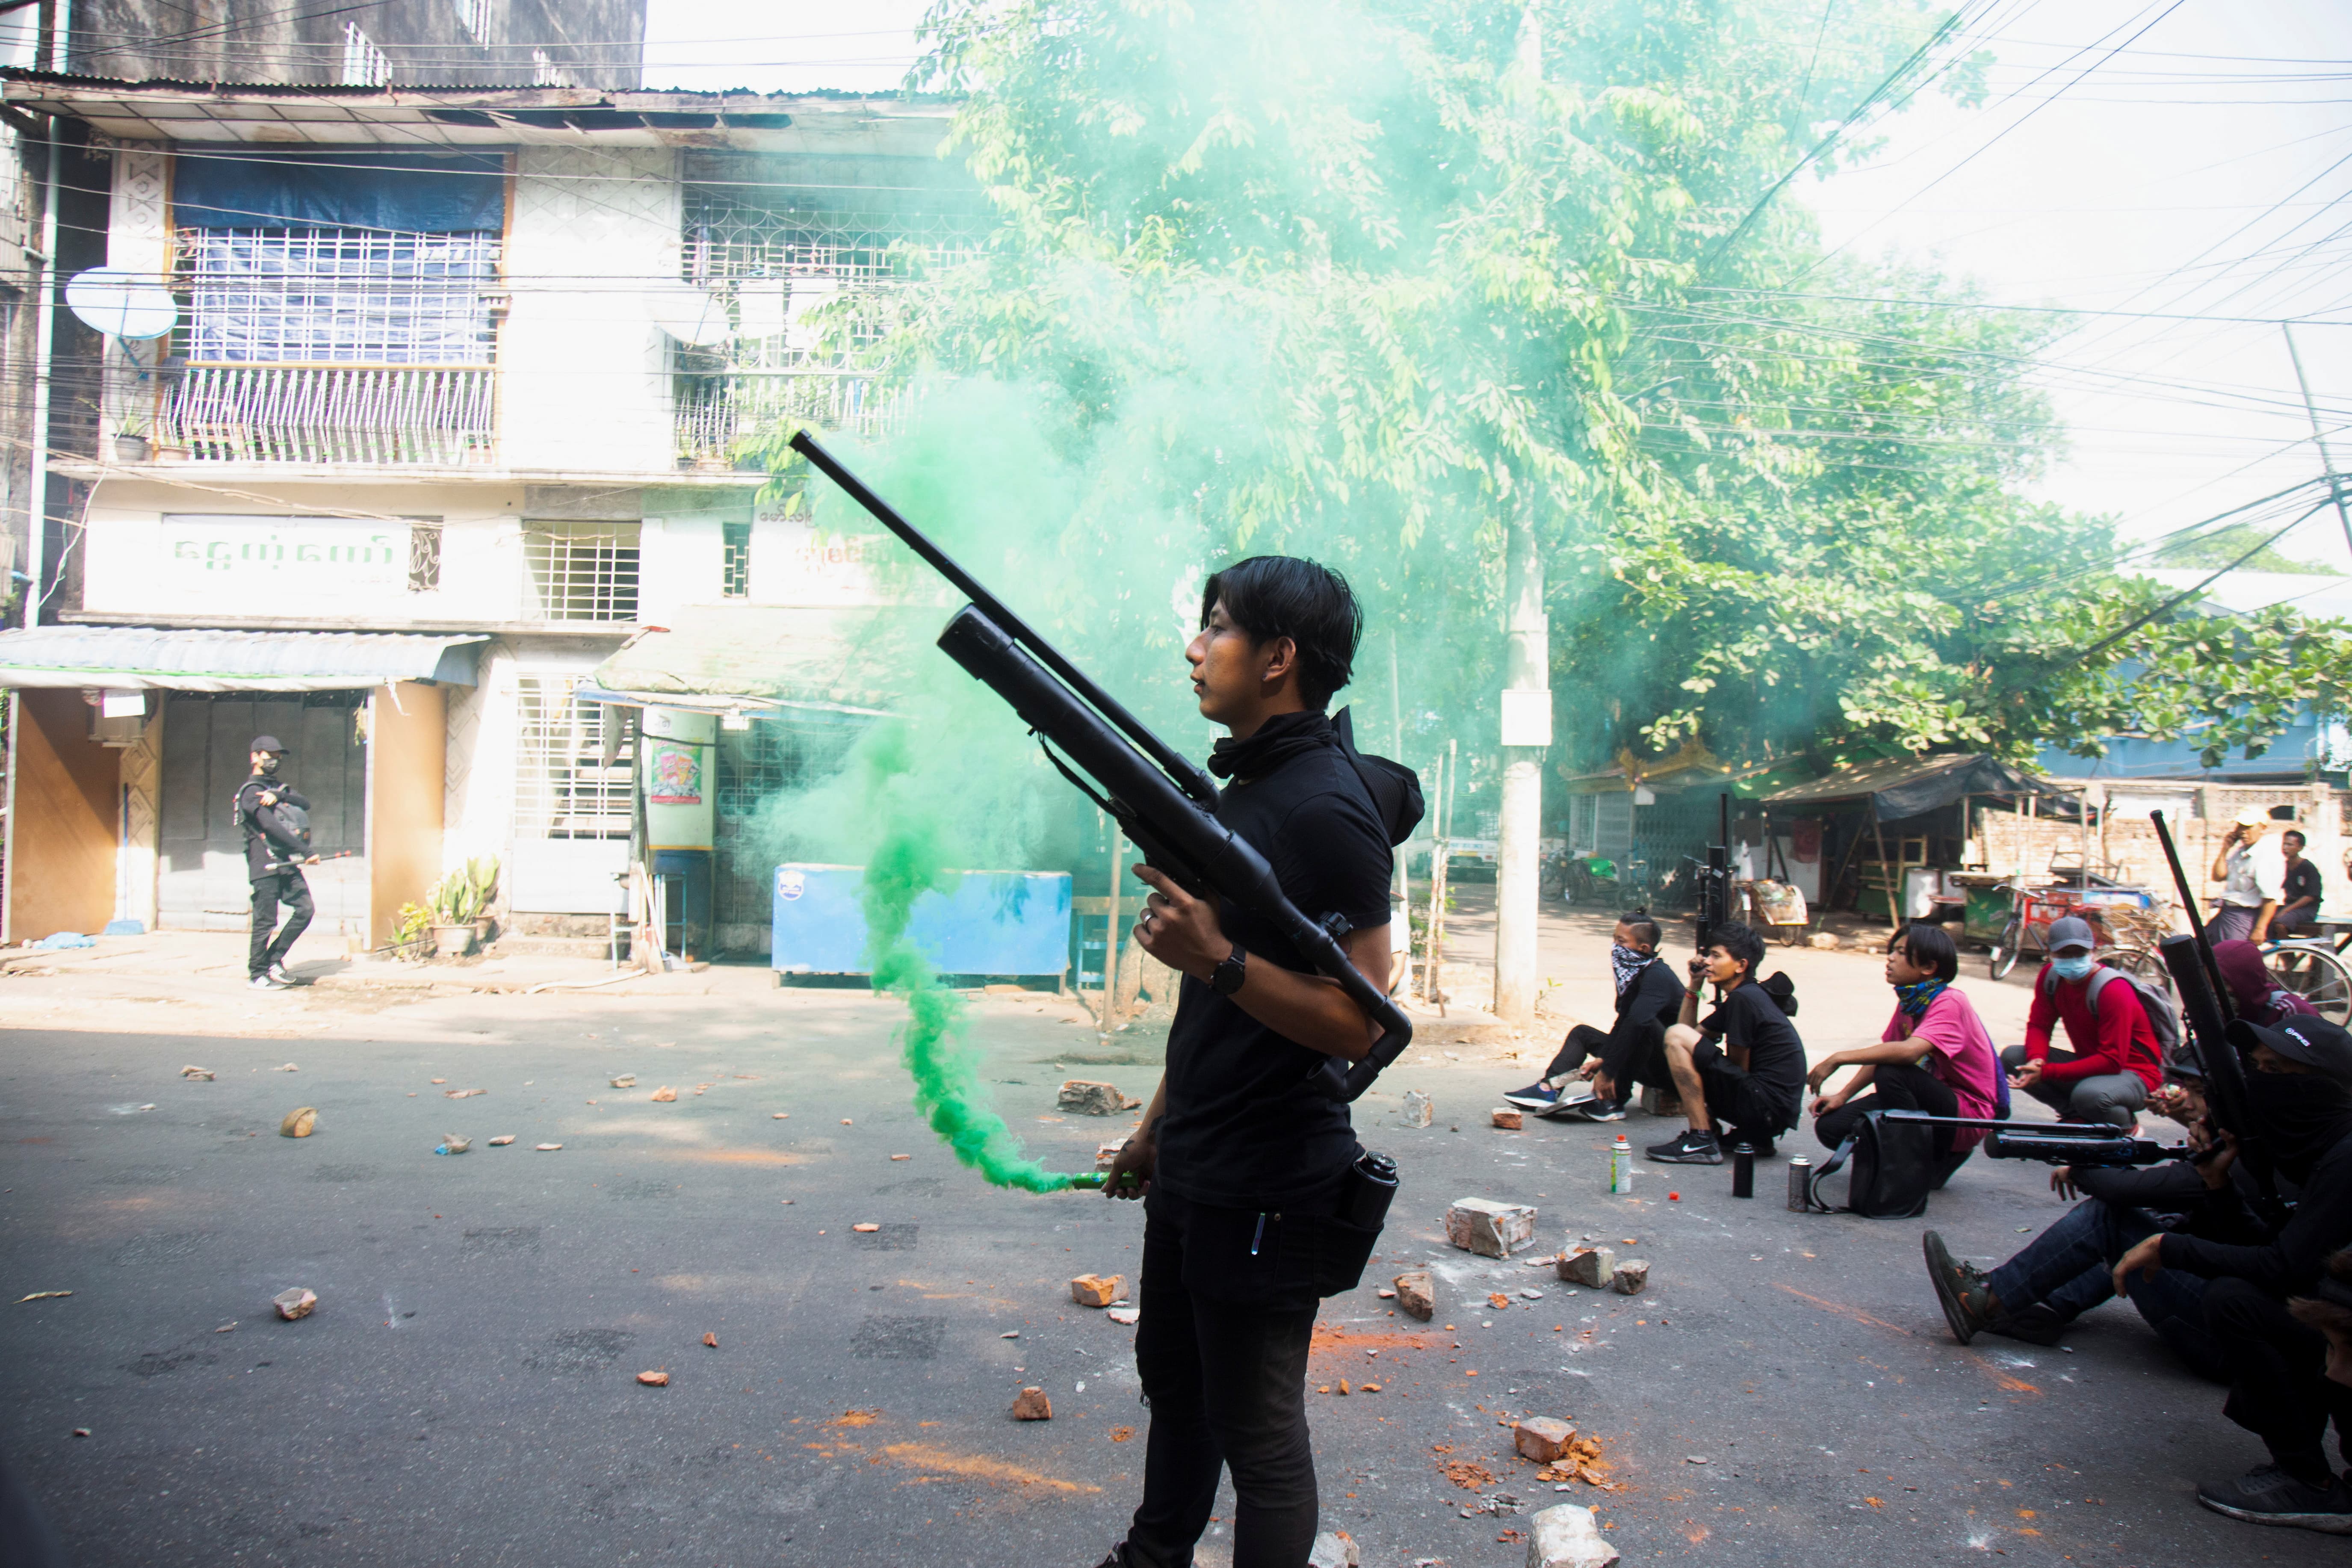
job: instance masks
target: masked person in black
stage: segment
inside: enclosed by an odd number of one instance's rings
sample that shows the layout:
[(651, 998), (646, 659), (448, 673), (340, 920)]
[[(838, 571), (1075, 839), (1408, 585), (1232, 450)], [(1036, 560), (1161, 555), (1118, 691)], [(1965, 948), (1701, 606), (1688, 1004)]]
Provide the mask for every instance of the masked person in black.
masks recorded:
[[(281, 813), (286, 806), (308, 813), (310, 801), (278, 778), (286, 750), (275, 736), (256, 736), (250, 746), (251, 776), (240, 787), (235, 799), (235, 817), (244, 831), (251, 893), (248, 985), (255, 989), (284, 989), (297, 983), (283, 963), (291, 947), (310, 924), (315, 909), (300, 865), (317, 863), (305, 837)], [(281, 902), (287, 910), (286, 922), (273, 933)]]
[[(2248, 1110), (2273, 1155), (2278, 1174), (2297, 1192), (2293, 1212), (2276, 1231), (2234, 1246), (2177, 1232), (2152, 1235), (2126, 1252), (2115, 1267), (2116, 1287), (2175, 1269), (2207, 1279), (2202, 1313), (2232, 1385), (2223, 1414), (2263, 1438), (2272, 1460), (2235, 1480), (2205, 1482), (2196, 1489), (2200, 1504), (2234, 1519), (2352, 1535), (2352, 1489), (2336, 1476), (2322, 1448), (2329, 1421), (2337, 1425), (2339, 1454), (2352, 1458), (2352, 1390), (2326, 1379), (2326, 1340), (2294, 1317), (2287, 1301), (2315, 1288), (2331, 1257), (2352, 1241), (2352, 1035), (2323, 1018), (2294, 1017), (2277, 1029), (2249, 1026), (2257, 1042), (2247, 1080)], [(2222, 1152), (2206, 1164), (2208, 1183), (2223, 1183), (2217, 1195), (2235, 1195), (2235, 1184), (2224, 1181), (2235, 1158), (2234, 1142), (2225, 1137)]]
[[(1229, 901), (1195, 899), (1152, 867), (1137, 868), (1154, 889), (1134, 931), (1140, 945), (1183, 974), (1161, 1086), (1107, 1176), (1106, 1193), (1127, 1197), (1146, 1184), (1136, 1357), (1150, 1415), (1142, 1500), (1105, 1568), (1186, 1568), (1208, 1522), (1223, 1469), (1230, 1468), (1237, 1502), (1231, 1561), (1234, 1568), (1303, 1568), (1316, 1536), (1318, 1500), (1303, 1392), (1318, 1298), (1354, 1286), (1377, 1235), (1339, 1217), (1360, 1153), (1342, 1094), (1346, 1065), (1366, 1055), (1378, 1031), (1268, 923)], [(1340, 940), (1353, 963), (1383, 990), (1388, 979), (1391, 852), (1418, 805), (1384, 812), (1324, 704), (1349, 679), (1361, 623), (1356, 600), (1339, 575), (1307, 560), (1257, 556), (1213, 574), (1204, 590), (1201, 631), (1186, 650), (1201, 714), (1231, 729), (1209, 765), (1228, 783), (1216, 811), (1218, 821), (1265, 855), (1287, 898), (1312, 917), (1347, 922)]]
[[(1608, 1032), (1582, 1023), (1572, 1026), (1541, 1079), (1502, 1097), (1509, 1103), (1537, 1114), (1605, 1122), (1623, 1120), (1634, 1083), (1671, 1089), (1673, 1082), (1664, 1053), (1664, 1030), (1676, 1021), (1684, 994), (1683, 982), (1657, 954), (1661, 928), (1643, 911), (1623, 915), (1616, 923), (1610, 957), (1616, 994), (1615, 1018)], [(1571, 1076), (1592, 1080), (1592, 1098), (1570, 1100), (1562, 1095), (1562, 1086)]]
[[(1776, 1137), (1797, 1125), (1807, 1070), (1805, 1048), (1791, 1021), (1796, 1006), (1792, 984), (1783, 973), (1760, 982), (1754, 973), (1765, 955), (1762, 940), (1747, 925), (1727, 922), (1715, 928), (1706, 950), (1689, 963), (1690, 979), (1675, 1022), (1665, 1033), (1664, 1050), (1689, 1130), (1670, 1142), (1647, 1147), (1645, 1158), (1662, 1163), (1721, 1164), (1724, 1136), (1748, 1143), (1759, 1155), (1770, 1155)], [(1706, 983), (1717, 986), (1718, 1005), (1702, 1021), (1696, 1012)]]

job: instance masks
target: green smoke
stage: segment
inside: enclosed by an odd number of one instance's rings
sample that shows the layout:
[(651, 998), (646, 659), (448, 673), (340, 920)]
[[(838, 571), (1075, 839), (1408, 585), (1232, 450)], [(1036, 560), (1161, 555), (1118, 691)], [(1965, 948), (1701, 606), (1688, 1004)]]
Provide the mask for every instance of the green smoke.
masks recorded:
[(1023, 1155), (1022, 1144), (990, 1105), (978, 1076), (978, 1054), (966, 1042), (964, 1005), (960, 994), (940, 984), (931, 964), (905, 935), (914, 905), (923, 894), (940, 886), (948, 873), (936, 823), (891, 786), (912, 767), (902, 728), (891, 726), (878, 731), (864, 755), (869, 796), (879, 803), (884, 828), (867, 860), (860, 898), (868, 930), (867, 962), (876, 988), (898, 993), (908, 1002), (908, 1017), (900, 1037), (901, 1059), (914, 1082), (914, 1103), (960, 1161), (993, 1184), (1039, 1194), (1098, 1184), (1098, 1178), (1050, 1172)]

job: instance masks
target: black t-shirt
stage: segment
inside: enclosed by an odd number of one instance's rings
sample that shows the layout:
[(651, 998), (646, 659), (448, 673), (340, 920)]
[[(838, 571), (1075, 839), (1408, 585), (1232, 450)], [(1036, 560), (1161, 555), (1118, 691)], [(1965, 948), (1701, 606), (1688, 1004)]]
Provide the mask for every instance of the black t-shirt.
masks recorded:
[(1730, 1047), (1745, 1047), (1748, 1053), (1747, 1072), (1753, 1082), (1770, 1097), (1772, 1105), (1786, 1111), (1785, 1126), (1794, 1126), (1798, 1120), (1807, 1068), (1804, 1047), (1793, 1024), (1762, 986), (1751, 981), (1737, 986), (1700, 1025), (1703, 1032)]
[[(1347, 1064), (1282, 1037), (1199, 979), (1184, 978), (1168, 1042), (1165, 1114), (1159, 1138), (1154, 1182), (1192, 1202), (1235, 1208), (1267, 1208), (1336, 1182), (1360, 1152), (1341, 1092)], [(1313, 920), (1336, 911), (1359, 931), (1385, 927), (1390, 919), (1391, 847), (1365, 789), (1339, 750), (1326, 748), (1295, 758), (1262, 778), (1226, 788), (1217, 816), (1223, 824), (1265, 857), (1289, 900)], [(1249, 965), (1271, 963), (1303, 973), (1313, 967), (1269, 924), (1228, 900), (1221, 902), (1220, 921), (1224, 936), (1245, 951)]]
[(237, 816), (246, 835), (245, 847), (250, 879), (268, 875), (273, 865), (289, 865), (307, 858), (313, 851), (286, 826), (274, 806), (262, 805), (258, 797), (265, 793), (275, 794), (281, 803), (308, 811), (311, 805), (303, 795), (278, 779), (255, 776), (240, 784), (236, 798)]
[(2323, 894), (2323, 881), (2316, 866), (2307, 858), (2299, 858), (2284, 875), (2282, 906), (2294, 904), (2297, 900), (2307, 898), (2313, 900), (2312, 912), (2316, 912), (2317, 903)]
[(1663, 1039), (1664, 1031), (1677, 1020), (1685, 988), (1682, 978), (1663, 959), (1652, 958), (1617, 1000), (1615, 1023), (1602, 1053), (1604, 1068), (1615, 1087), (1627, 1086), (1637, 1068), (1645, 1065), (1645, 1055)]

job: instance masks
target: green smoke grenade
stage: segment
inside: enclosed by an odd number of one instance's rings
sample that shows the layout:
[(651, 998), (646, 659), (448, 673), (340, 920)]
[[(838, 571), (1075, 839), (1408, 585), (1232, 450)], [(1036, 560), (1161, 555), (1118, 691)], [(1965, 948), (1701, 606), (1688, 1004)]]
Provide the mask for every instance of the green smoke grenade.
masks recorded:
[[(914, 1104), (959, 1161), (998, 1186), (1039, 1193), (1102, 1185), (1100, 1175), (1055, 1173), (1024, 1156), (1020, 1142), (989, 1104), (978, 1075), (979, 1055), (966, 1043), (964, 999), (940, 984), (932, 965), (905, 935), (915, 900), (941, 883), (946, 873), (939, 832), (932, 820), (908, 808), (889, 792), (875, 791), (873, 796), (887, 800), (885, 832), (868, 857), (860, 898), (868, 930), (867, 961), (877, 988), (896, 992), (908, 1003), (908, 1018), (900, 1036), (901, 1058), (914, 1082)], [(903, 749), (885, 745), (871, 760), (877, 773), (886, 777), (907, 767)]]

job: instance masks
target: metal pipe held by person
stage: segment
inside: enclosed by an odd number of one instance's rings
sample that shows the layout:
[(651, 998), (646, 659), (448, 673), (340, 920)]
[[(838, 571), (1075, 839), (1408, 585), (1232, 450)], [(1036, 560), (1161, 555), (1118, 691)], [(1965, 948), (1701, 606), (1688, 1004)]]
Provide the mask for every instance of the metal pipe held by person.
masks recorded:
[(1198, 897), (1213, 891), (1274, 923), (1318, 972), (1332, 980), (1381, 1032), (1363, 1058), (1349, 1066), (1342, 1099), (1357, 1100), (1411, 1042), (1412, 1025), (1402, 1011), (1349, 961), (1339, 942), (1347, 928), (1337, 917), (1312, 919), (1287, 900), (1265, 858), (1211, 815), (1218, 792), (1206, 773), (1166, 743), (803, 431), (789, 444), (971, 601), (950, 619), (937, 644), (963, 668), (1009, 703), (1030, 728), (1056, 770), (1116, 821), (1150, 865)]
[(2190, 1156), (2189, 1145), (2161, 1145), (2108, 1123), (2024, 1122), (1987, 1118), (1941, 1117), (1910, 1110), (1890, 1110), (1879, 1113), (1882, 1128), (1898, 1126), (1986, 1131), (1983, 1149), (1988, 1158), (2035, 1160), (2054, 1165), (2114, 1168), (2144, 1166)]

